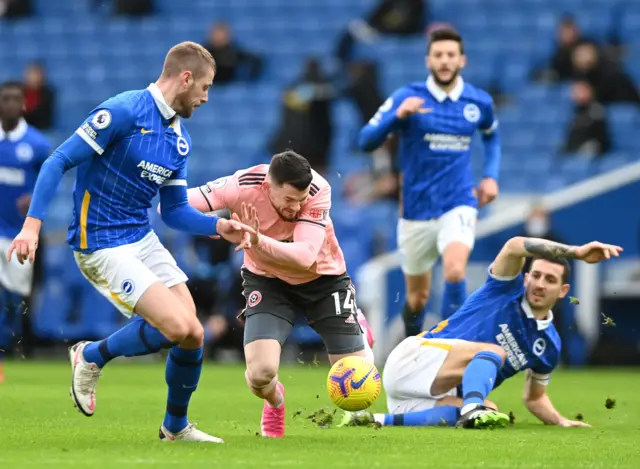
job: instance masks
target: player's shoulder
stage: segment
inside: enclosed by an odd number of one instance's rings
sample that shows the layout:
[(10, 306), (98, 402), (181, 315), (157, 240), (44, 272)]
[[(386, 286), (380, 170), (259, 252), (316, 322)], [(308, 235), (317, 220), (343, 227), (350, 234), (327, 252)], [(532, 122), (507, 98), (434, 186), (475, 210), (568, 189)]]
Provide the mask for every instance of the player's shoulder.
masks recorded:
[(145, 108), (145, 102), (148, 96), (146, 90), (133, 90), (131, 91), (126, 91), (111, 97), (99, 104), (92, 112), (96, 115), (102, 114), (103, 121), (109, 120), (109, 124), (114, 116), (121, 120), (135, 119)]
[(261, 164), (236, 171), (232, 177), (236, 182), (237, 186), (241, 189), (251, 189), (262, 185), (266, 178), (269, 166), (268, 164)]
[(321, 191), (330, 191), (331, 189), (330, 183), (321, 175), (319, 173), (312, 169), (312, 175), (313, 175), (311, 183), (310, 192), (311, 197)]
[(48, 137), (45, 134), (35, 127), (28, 125), (27, 130), (25, 134), (25, 140), (32, 145), (35, 146), (48, 149), (52, 147)]
[(485, 90), (470, 83), (465, 80), (462, 94), (462, 98), (480, 105), (490, 105), (493, 103), (493, 99), (491, 95)]
[(548, 340), (548, 347), (552, 347), (548, 349), (549, 353), (553, 354), (554, 353), (559, 355), (562, 346), (562, 342), (559, 334), (554, 324), (550, 323), (544, 332)]
[(398, 97), (419, 96), (426, 94), (426, 85), (424, 81), (417, 81), (405, 85), (399, 88), (394, 91), (393, 95)]

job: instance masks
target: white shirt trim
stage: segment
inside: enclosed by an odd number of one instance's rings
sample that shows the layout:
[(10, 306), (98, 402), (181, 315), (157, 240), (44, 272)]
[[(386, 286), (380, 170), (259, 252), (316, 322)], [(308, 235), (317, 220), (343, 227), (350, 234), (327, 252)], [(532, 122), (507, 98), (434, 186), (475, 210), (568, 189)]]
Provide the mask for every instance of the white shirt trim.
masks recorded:
[(464, 81), (459, 75), (457, 78), (457, 82), (453, 89), (451, 89), (448, 93), (438, 86), (432, 76), (429, 76), (426, 82), (426, 88), (438, 102), (443, 103), (448, 97), (452, 101), (457, 102), (460, 98), (464, 88)]
[(497, 275), (492, 272), (492, 264), (488, 269), (488, 275), (492, 278), (499, 281), (505, 281), (503, 282), (511, 281), (517, 278), (519, 274), (519, 272), (517, 275), (513, 276), (501, 276)]
[(104, 149), (92, 138), (88, 135), (84, 129), (80, 128), (76, 129), (76, 134), (80, 136), (98, 155), (102, 155), (104, 153)]
[(18, 123), (15, 129), (11, 131), (7, 132), (4, 131), (1, 125), (1, 120), (0, 123), (0, 142), (6, 139), (12, 142), (16, 142), (22, 139), (26, 134), (28, 130), (28, 124), (22, 117)]
[(175, 118), (174, 122), (173, 127), (176, 133), (180, 136), (182, 136), (180, 121), (176, 115), (176, 111), (168, 105), (162, 93), (159, 88), (155, 83), (151, 83), (147, 88), (150, 92), (161, 114), (165, 119), (170, 120)]
[(187, 181), (183, 179), (168, 179), (170, 180), (166, 180), (163, 184), (163, 187), (172, 186), (187, 186)]
[(547, 329), (553, 320), (553, 314), (550, 309), (547, 314), (546, 319), (540, 320), (541, 319), (536, 319), (533, 313), (529, 304), (526, 300), (526, 298), (522, 298), (521, 306), (525, 313), (528, 319), (535, 319), (537, 323), (537, 327), (538, 331)]

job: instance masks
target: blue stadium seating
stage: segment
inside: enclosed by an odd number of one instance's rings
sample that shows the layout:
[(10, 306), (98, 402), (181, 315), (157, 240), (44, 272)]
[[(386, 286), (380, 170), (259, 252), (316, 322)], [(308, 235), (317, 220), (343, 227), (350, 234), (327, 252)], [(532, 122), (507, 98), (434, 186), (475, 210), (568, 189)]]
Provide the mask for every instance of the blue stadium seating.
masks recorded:
[[(89, 0), (36, 0), (36, 18), (0, 23), (0, 80), (19, 77), (28, 61), (42, 60), (57, 91), (57, 127), (51, 138), (58, 144), (98, 102), (125, 89), (144, 87), (158, 75), (164, 54), (171, 45), (182, 40), (203, 41), (211, 21), (229, 21), (239, 42), (265, 55), (267, 62), (264, 78), (257, 84), (218, 86), (211, 92), (211, 103), (199, 110), (189, 124), (195, 147), (189, 165), (191, 185), (197, 185), (265, 159), (265, 143), (278, 126), (281, 90), (298, 75), (303, 60), (310, 55), (319, 57), (324, 64), (334, 65), (330, 57), (338, 36), (350, 20), (363, 15), (375, 5), (376, 0), (235, 0), (231, 2), (156, 0), (159, 14), (143, 19), (111, 18), (107, 5), (95, 9)], [(599, 40), (617, 39), (630, 45), (625, 64), (631, 75), (640, 80), (640, 3), (626, 0), (428, 0), (432, 20), (450, 22), (465, 35), (469, 60), (465, 78), (483, 87), (500, 89), (514, 97), (499, 113), (504, 144), (501, 188), (502, 192), (547, 192), (602, 171), (610, 170), (635, 159), (640, 146), (634, 134), (640, 121), (636, 107), (611, 106), (608, 110), (616, 154), (590, 164), (581, 159), (555, 157), (572, 114), (567, 87), (529, 83), (531, 68), (546, 62), (553, 48), (556, 23), (561, 14), (573, 13), (587, 34)], [(335, 133), (331, 156), (336, 228), (348, 257), (351, 272), (371, 255), (376, 240), (352, 223), (364, 220), (377, 231), (382, 230), (385, 246), (394, 247), (395, 235), (388, 221), (396, 216), (394, 204), (382, 204), (365, 209), (358, 219), (340, 199), (341, 177), (368, 168), (368, 158), (351, 151), (360, 120), (352, 105), (341, 100), (334, 105)], [(115, 326), (113, 310), (104, 299), (88, 296), (80, 302), (72, 295), (83, 295), (80, 281), (61, 283), (59, 279), (73, 270), (73, 261), (53, 247), (46, 259), (49, 278), (40, 299), (43, 305), (56, 304), (56, 311), (35, 309), (38, 333), (68, 338), (84, 335), (99, 335)], [(424, 78), (424, 37), (406, 39), (384, 38), (372, 45), (357, 45), (356, 55), (381, 62), (381, 86), (386, 94), (402, 84)], [(70, 193), (73, 179), (68, 177), (55, 196), (45, 228), (52, 235), (64, 228), (71, 216)], [(481, 149), (475, 138), (474, 170), (478, 173), (482, 165)], [(155, 221), (161, 236), (173, 236)], [(92, 319), (84, 327), (80, 325), (90, 310)]]

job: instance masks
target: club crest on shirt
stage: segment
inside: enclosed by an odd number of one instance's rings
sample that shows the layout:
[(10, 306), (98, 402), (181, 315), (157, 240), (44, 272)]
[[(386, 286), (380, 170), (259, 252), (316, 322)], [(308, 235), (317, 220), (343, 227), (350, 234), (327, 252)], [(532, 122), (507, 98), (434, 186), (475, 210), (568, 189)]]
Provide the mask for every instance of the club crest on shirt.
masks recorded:
[(24, 163), (28, 162), (33, 158), (34, 154), (33, 148), (28, 143), (22, 142), (17, 145), (15, 150), (16, 152), (16, 157), (19, 161)]
[(177, 140), (177, 149), (178, 153), (182, 156), (186, 156), (188, 154), (189, 150), (189, 146), (187, 141), (184, 137), (180, 136)]
[(480, 118), (480, 110), (477, 105), (473, 103), (469, 103), (464, 107), (463, 112), (464, 117), (468, 122), (473, 123), (478, 122)]
[(108, 110), (102, 109), (95, 114), (92, 120), (92, 124), (96, 129), (101, 130), (107, 128), (110, 124), (112, 120), (112, 116)]
[(539, 338), (534, 341), (532, 349), (534, 354), (537, 356), (541, 356), (544, 352), (546, 348), (546, 342), (543, 338)]

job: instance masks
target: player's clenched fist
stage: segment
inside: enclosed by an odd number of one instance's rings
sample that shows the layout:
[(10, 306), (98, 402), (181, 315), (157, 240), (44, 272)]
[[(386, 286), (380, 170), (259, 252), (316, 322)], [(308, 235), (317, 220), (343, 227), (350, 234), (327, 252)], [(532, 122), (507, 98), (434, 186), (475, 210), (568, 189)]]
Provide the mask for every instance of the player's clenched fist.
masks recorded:
[(16, 251), (16, 256), (20, 264), (24, 264), (24, 261), (28, 259), (30, 263), (34, 263), (37, 247), (38, 247), (39, 233), (33, 229), (27, 228), (23, 228), (13, 241), (8, 251), (7, 258), (7, 262), (10, 262), (13, 252)]
[(407, 97), (401, 104), (396, 111), (396, 115), (399, 119), (403, 119), (409, 116), (417, 113), (424, 104), (424, 99), (417, 97)]

